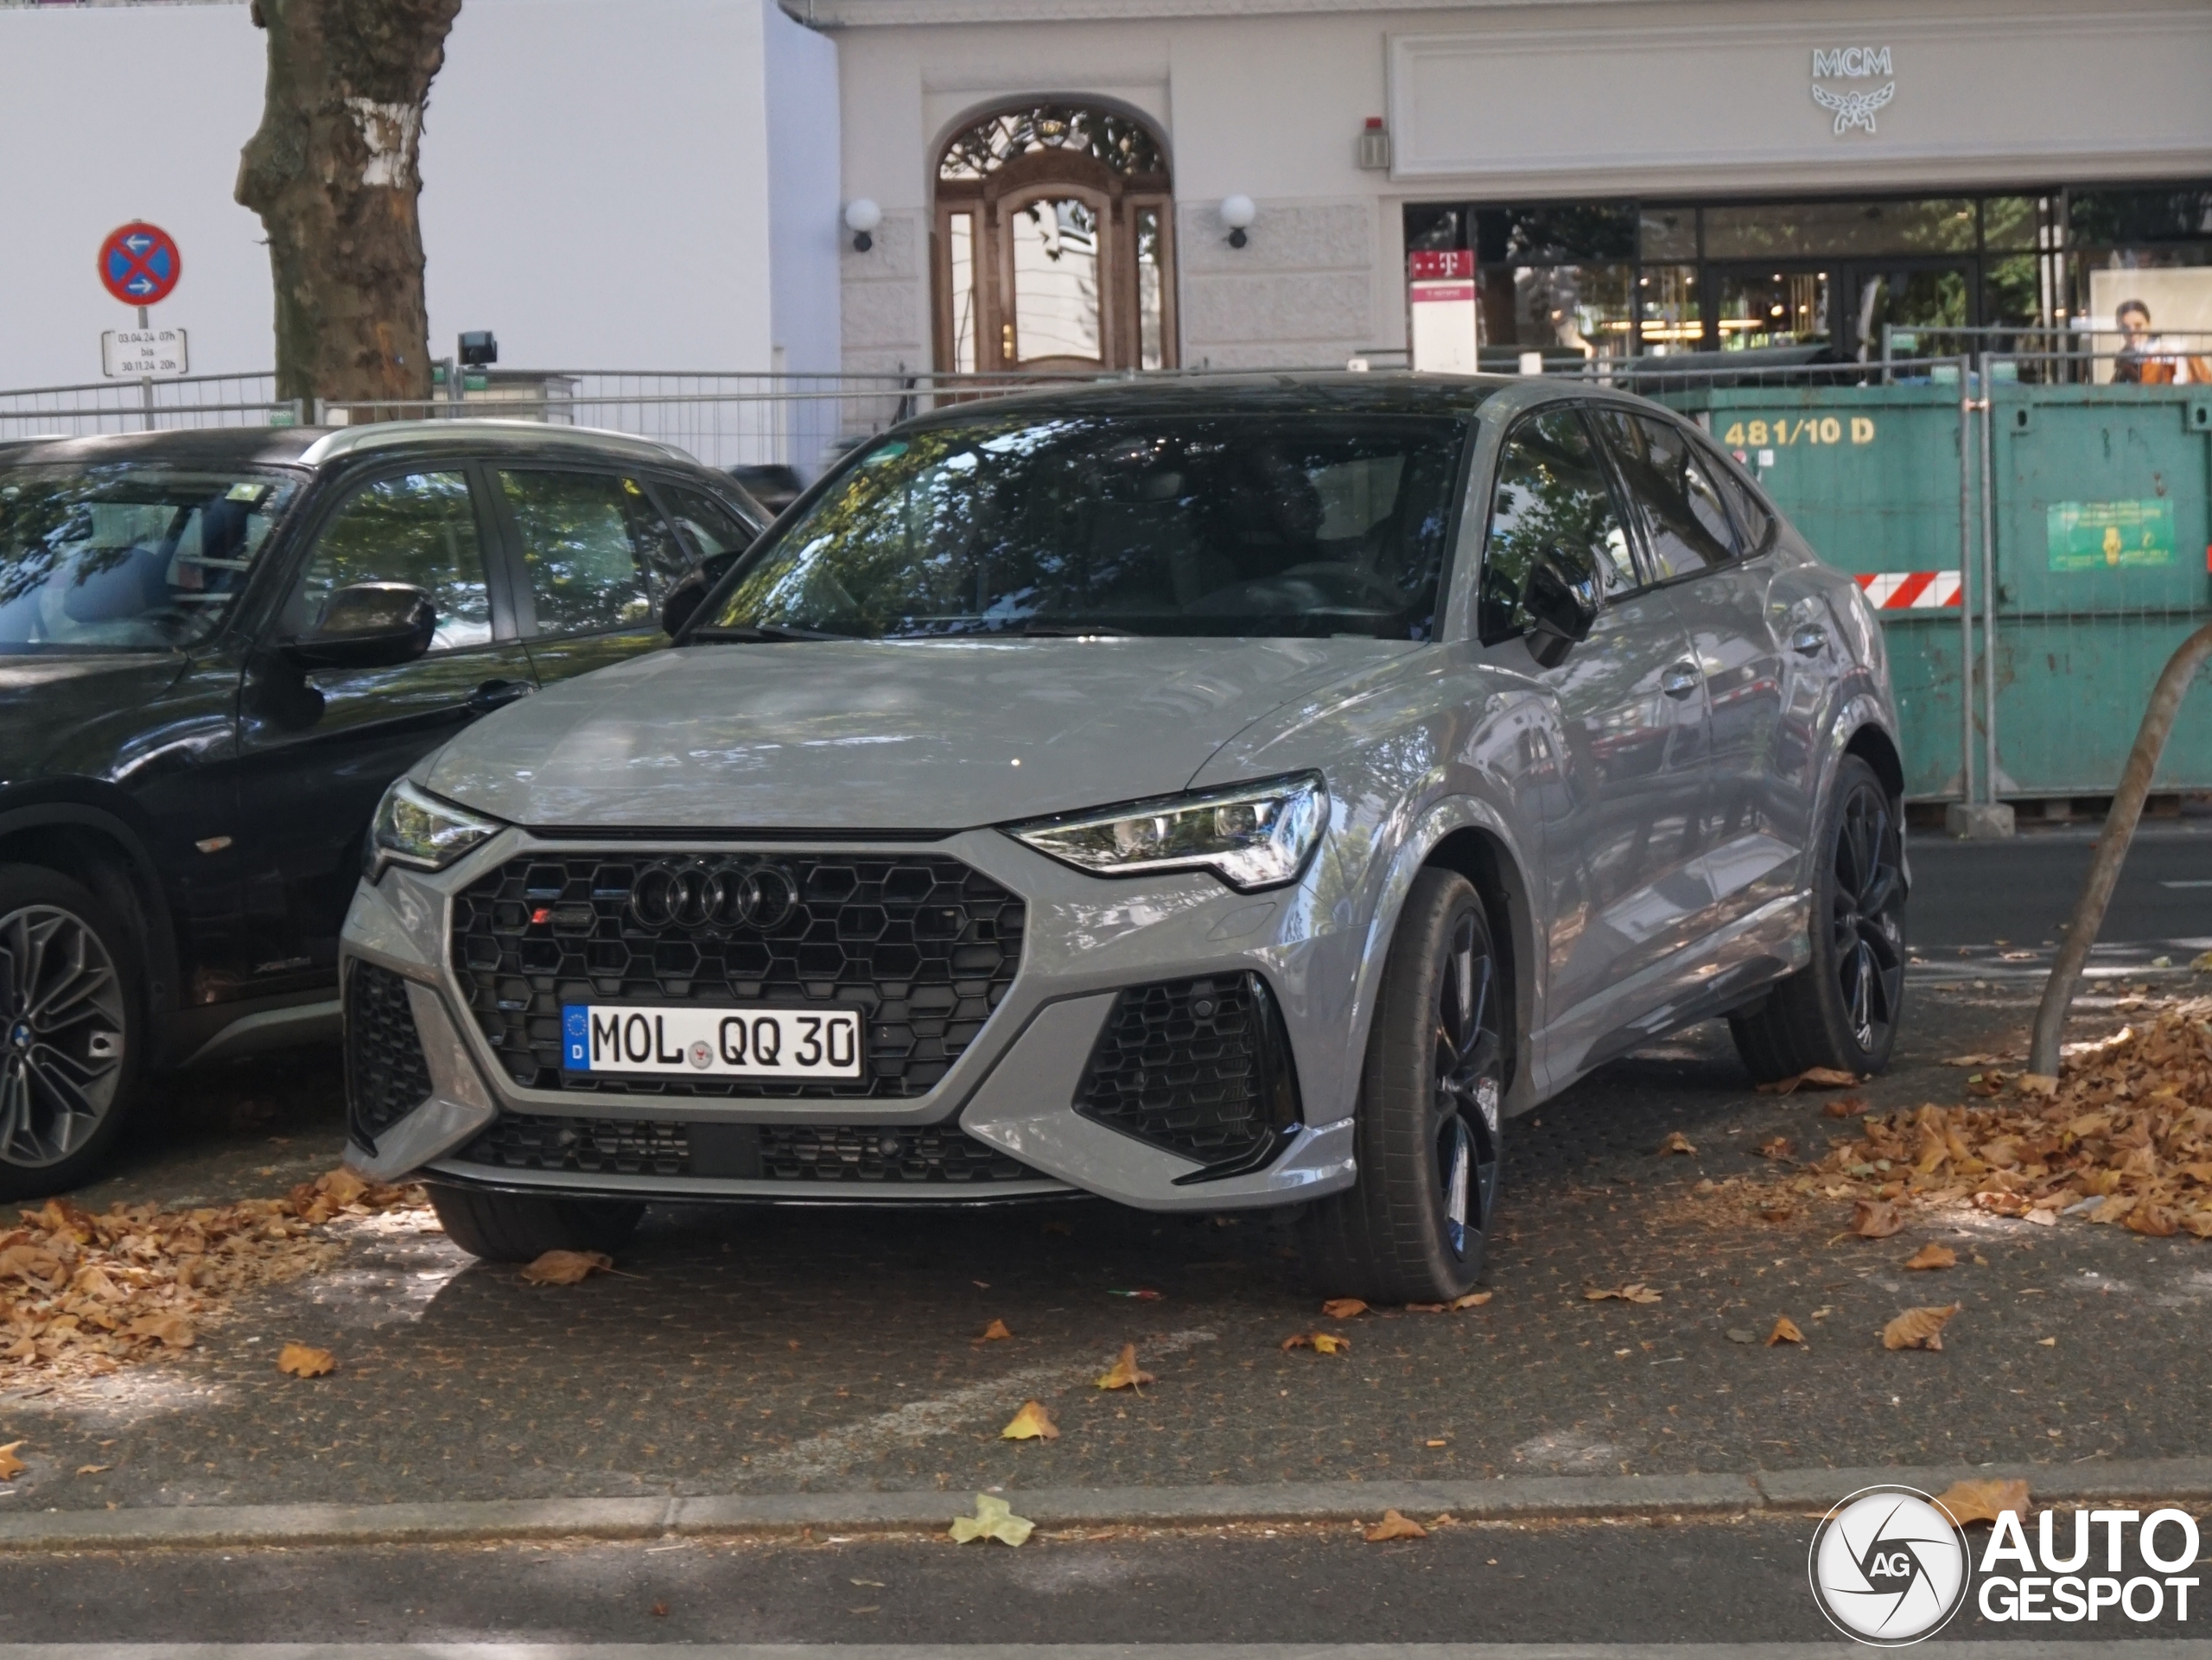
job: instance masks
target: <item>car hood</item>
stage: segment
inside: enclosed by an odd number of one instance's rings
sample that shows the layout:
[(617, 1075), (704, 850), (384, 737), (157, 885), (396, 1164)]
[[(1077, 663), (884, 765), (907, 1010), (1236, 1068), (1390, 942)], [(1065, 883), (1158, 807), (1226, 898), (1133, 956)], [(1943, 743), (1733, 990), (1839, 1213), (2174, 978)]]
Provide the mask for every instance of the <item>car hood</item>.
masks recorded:
[(718, 644), (658, 652), (547, 690), (470, 728), (438, 754), (421, 781), (437, 795), (525, 825), (730, 829), (952, 830), (1065, 811), (1181, 790), (1223, 742), (1284, 703), (1418, 649), (1408, 642), (1344, 639), (1041, 639)]

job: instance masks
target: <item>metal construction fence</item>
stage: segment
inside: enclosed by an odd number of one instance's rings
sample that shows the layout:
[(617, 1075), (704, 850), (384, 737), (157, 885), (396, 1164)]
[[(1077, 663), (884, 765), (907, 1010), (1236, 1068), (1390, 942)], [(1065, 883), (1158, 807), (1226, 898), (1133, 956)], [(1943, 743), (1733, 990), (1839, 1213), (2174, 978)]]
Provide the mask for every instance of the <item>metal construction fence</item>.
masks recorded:
[[(2056, 334), (2037, 352), (1958, 332), (1961, 351), (1910, 356), (1894, 334), (1884, 356), (1862, 362), (1782, 361), (1752, 353), (1598, 360), (1580, 371), (1589, 379), (1647, 394), (1695, 419), (1747, 467), (1827, 560), (1856, 577), (1883, 619), (1904, 728), (1908, 795), (1920, 800), (1984, 801), (2108, 794), (2120, 773), (2148, 689), (2173, 646), (2212, 614), (2212, 380), (2182, 342), (2164, 339), (2166, 375), (2145, 380), (2109, 335)], [(946, 404), (1116, 375), (797, 375), (508, 371), (453, 379), (427, 403), (295, 404), (275, 399), (273, 377), (246, 375), (0, 392), (0, 439), (161, 428), (494, 416), (622, 430), (677, 445), (715, 467), (787, 465), (804, 476), (897, 420)], [(2190, 692), (2158, 775), (2160, 792), (2212, 792), (2212, 684)]]

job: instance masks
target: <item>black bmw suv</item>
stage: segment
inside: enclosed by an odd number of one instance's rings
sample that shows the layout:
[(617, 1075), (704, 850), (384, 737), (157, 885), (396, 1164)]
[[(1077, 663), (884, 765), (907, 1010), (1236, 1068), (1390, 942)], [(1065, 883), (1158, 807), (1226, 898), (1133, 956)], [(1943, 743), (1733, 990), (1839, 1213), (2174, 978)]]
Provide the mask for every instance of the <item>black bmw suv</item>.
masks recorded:
[(673, 448), (632, 437), (522, 422), (434, 421), (334, 429), (215, 429), (0, 443), (0, 1199), (62, 1190), (83, 1181), (113, 1144), (145, 1079), (162, 1068), (336, 1034), (338, 934), (359, 873), (365, 831), (384, 790), (421, 755), (471, 721), (538, 688), (664, 643), (663, 607), (696, 600), (702, 576), (751, 544), (766, 516), (732, 480)]

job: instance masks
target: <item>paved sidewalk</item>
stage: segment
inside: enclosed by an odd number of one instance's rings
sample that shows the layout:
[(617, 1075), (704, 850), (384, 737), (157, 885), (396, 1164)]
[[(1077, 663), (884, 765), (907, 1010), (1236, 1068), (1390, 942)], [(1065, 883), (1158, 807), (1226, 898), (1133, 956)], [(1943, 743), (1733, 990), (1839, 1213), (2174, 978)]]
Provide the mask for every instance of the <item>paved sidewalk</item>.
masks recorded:
[[(0, 1513), (129, 1506), (1078, 1487), (2018, 1463), (2212, 1454), (2200, 1380), (2212, 1246), (2075, 1224), (2044, 1230), (1991, 1218), (1946, 1224), (1962, 1265), (1941, 1275), (1900, 1270), (1923, 1234), (1830, 1243), (1840, 1221), (1818, 1205), (1783, 1224), (1711, 1228), (1697, 1183), (1764, 1170), (1751, 1149), (1777, 1131), (1820, 1145), (1822, 1097), (1752, 1094), (1717, 1026), (1609, 1068), (1513, 1127), (1503, 1231), (1488, 1275), (1495, 1301), (1457, 1315), (1385, 1311), (1334, 1323), (1319, 1316), (1287, 1233), (1261, 1217), (1165, 1221), (1093, 1205), (959, 1215), (657, 1212), (613, 1277), (551, 1289), (470, 1262), (418, 1218), (364, 1221), (336, 1271), (265, 1293), (189, 1354), (31, 1398), (0, 1399), (0, 1443), (22, 1439), (25, 1472), (0, 1491)], [(1934, 1064), (1948, 1053), (2016, 1045), (2030, 1013), (2031, 982), (1915, 977), (1917, 1009), (1897, 1069), (1862, 1093), (1877, 1107), (1958, 1099), (1964, 1073)], [(1940, 1353), (1883, 1352), (1875, 1332), (1905, 1306), (1962, 1301)], [(262, 1179), (232, 1149), (188, 1166), (194, 1193), (278, 1190), (295, 1171)], [(1139, 1397), (1091, 1387), (1121, 1344), (1133, 1341), (1160, 1382)], [(1006, 1443), (995, 1434), (1026, 1398), (1043, 1400), (1064, 1432), (1055, 1442)], [(338, 1372), (310, 1382), (278, 1375), (274, 1352), (289, 1339), (333, 1349)], [(318, 1167), (312, 1108), (286, 1096), (287, 1156)], [(1661, 1291), (1657, 1304), (1587, 1303), (1582, 1288), (1637, 1282)], [(1322, 1328), (1352, 1338), (1347, 1355), (1281, 1351), (1285, 1336)], [(1807, 1332), (1804, 1351), (1751, 1344), (1786, 1313)], [(106, 1185), (115, 1192), (176, 1192), (158, 1166)], [(1649, 1150), (1678, 1129), (1700, 1148), (1696, 1158), (1656, 1158)], [(971, 1342), (995, 1317), (1014, 1330), (1009, 1342)]]

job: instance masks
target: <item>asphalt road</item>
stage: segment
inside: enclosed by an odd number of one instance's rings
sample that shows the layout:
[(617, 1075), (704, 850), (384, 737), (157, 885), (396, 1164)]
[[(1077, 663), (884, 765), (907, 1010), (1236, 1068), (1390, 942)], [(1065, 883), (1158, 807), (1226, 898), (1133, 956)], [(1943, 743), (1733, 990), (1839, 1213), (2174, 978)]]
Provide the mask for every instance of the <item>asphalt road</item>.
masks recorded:
[[(1914, 883), (1909, 911), (1909, 938), (1929, 951), (1998, 944), (2032, 948), (2056, 943), (2087, 876), (2096, 830), (2086, 826), (2064, 830), (2031, 829), (2005, 843), (1965, 843), (1924, 833), (1914, 836), (1909, 849)], [(2198, 951), (2212, 946), (2212, 821), (2184, 820), (2146, 824), (2131, 848), (2099, 938), (2110, 944), (2194, 940)]]
[[(243, 1553), (200, 1550), (0, 1561), (0, 1595), (11, 1641), (880, 1643), (1532, 1643), (1834, 1642), (1807, 1586), (1812, 1519), (1765, 1517), (1713, 1523), (1439, 1525), (1427, 1539), (1367, 1545), (1352, 1527), (1249, 1529), (1066, 1538), (1039, 1534), (1020, 1549), (925, 1539), (310, 1549)], [(1948, 1638), (2116, 1640), (2201, 1633), (2209, 1618), (2193, 1599), (2190, 1621), (2126, 1622), (2107, 1608), (2096, 1625), (1995, 1625), (1963, 1608), (1942, 1634)]]

